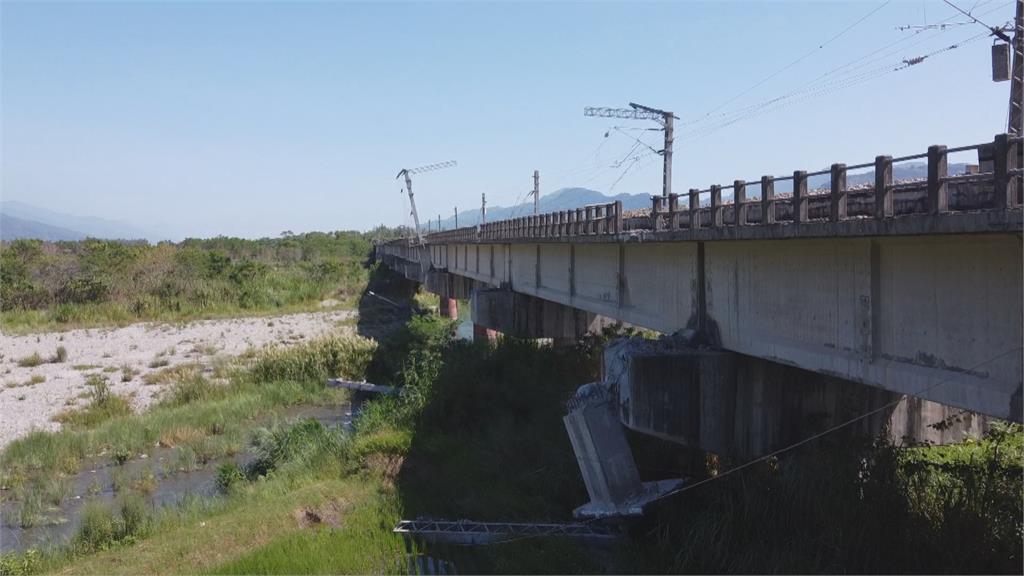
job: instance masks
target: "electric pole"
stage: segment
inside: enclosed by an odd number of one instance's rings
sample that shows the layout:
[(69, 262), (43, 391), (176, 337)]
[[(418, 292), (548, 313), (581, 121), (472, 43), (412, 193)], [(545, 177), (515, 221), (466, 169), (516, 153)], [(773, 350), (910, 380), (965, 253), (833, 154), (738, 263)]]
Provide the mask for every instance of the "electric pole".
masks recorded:
[(486, 197), (485, 193), (482, 193), (481, 218), (481, 225), (486, 224)]
[(423, 240), (419, 222), (417, 209), (415, 204), (412, 184), (411, 175), (456, 166), (456, 161), (447, 161), (445, 162), (423, 166), (411, 169), (401, 169), (395, 178), (404, 177), (406, 190), (408, 194), (417, 237), (418, 241), (422, 244)]
[(663, 188), (662, 195), (667, 198), (672, 192), (672, 150), (674, 139), (673, 121), (678, 118), (671, 112), (645, 106), (630, 102), (630, 109), (593, 107), (585, 107), (584, 116), (597, 117), (635, 119), (644, 119), (653, 120), (662, 125), (664, 133), (664, 147), (659, 153), (663, 158)]
[(533, 214), (538, 216), (539, 210), (539, 171), (534, 169), (533, 178), (533, 192), (532, 192), (534, 199)]
[(454, 216), (455, 228), (458, 229), (458, 211), (457, 207), (458, 206), (454, 207)]
[(1009, 109), (1008, 134), (1020, 136), (1024, 131), (1024, 114), (1022, 114), (1022, 93), (1024, 93), (1024, 57), (1024, 0), (1016, 0), (1016, 10), (1014, 23), (1013, 52), (1011, 84)]

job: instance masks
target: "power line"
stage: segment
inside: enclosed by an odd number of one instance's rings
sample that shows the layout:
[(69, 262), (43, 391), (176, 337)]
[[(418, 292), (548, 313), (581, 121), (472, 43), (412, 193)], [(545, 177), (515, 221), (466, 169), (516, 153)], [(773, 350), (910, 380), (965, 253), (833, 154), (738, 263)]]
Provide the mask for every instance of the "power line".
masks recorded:
[(873, 9), (863, 16), (815, 48), (744, 90), (705, 114), (705, 117), (728, 105), (743, 96), (801, 62), (841, 37), (865, 20), (888, 5), (892, 0), (886, 0), (883, 4)]

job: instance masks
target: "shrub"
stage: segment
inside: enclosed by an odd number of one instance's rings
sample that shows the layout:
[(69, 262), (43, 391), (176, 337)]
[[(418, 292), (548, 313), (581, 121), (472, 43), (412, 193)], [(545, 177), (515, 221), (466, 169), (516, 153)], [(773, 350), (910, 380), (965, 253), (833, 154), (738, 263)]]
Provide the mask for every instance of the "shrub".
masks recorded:
[(244, 482), (246, 478), (242, 469), (235, 462), (229, 462), (221, 465), (218, 469), (216, 477), (216, 483), (219, 489), (223, 492), (230, 492), (232, 488)]

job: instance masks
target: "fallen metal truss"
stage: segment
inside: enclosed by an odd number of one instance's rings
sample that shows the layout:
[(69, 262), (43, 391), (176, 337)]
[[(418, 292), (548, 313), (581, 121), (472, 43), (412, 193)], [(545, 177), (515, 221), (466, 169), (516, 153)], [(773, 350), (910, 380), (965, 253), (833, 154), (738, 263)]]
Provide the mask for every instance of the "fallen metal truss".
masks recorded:
[(621, 532), (613, 527), (591, 523), (530, 523), (478, 522), (467, 520), (450, 521), (444, 520), (420, 520), (400, 520), (392, 531), (405, 536), (418, 537), (427, 541), (471, 545), (537, 537), (566, 537), (586, 539), (609, 540), (620, 536)]

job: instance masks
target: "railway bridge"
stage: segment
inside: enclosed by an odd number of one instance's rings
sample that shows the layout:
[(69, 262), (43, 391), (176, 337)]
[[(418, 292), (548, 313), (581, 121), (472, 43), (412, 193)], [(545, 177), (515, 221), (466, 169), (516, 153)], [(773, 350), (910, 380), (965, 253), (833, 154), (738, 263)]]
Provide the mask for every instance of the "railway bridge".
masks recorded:
[[(470, 299), (472, 320), (481, 335), (493, 331), (529, 338), (574, 338), (610, 319), (676, 336), (679, 346), (636, 343), (606, 351), (605, 372), (621, 422), (629, 428), (722, 454), (761, 455), (802, 434), (895, 403), (869, 426), (887, 425), (893, 435), (942, 443), (984, 430), (989, 417), (1022, 421), (1022, 215), (1021, 138), (1002, 134), (983, 144), (953, 148), (932, 145), (925, 153), (899, 158), (880, 156), (867, 163), (735, 182), (652, 199), (650, 209), (626, 214), (619, 202), (487, 223), (377, 245), (377, 257), (387, 266), (442, 296), (442, 310), (452, 312), (456, 299)], [(927, 161), (927, 178), (894, 182), (893, 164)], [(948, 155), (978, 152), (978, 163), (965, 174), (949, 174)], [(873, 172), (873, 184), (847, 186), (847, 175)], [(827, 177), (828, 185), (813, 191), (807, 182)]]

